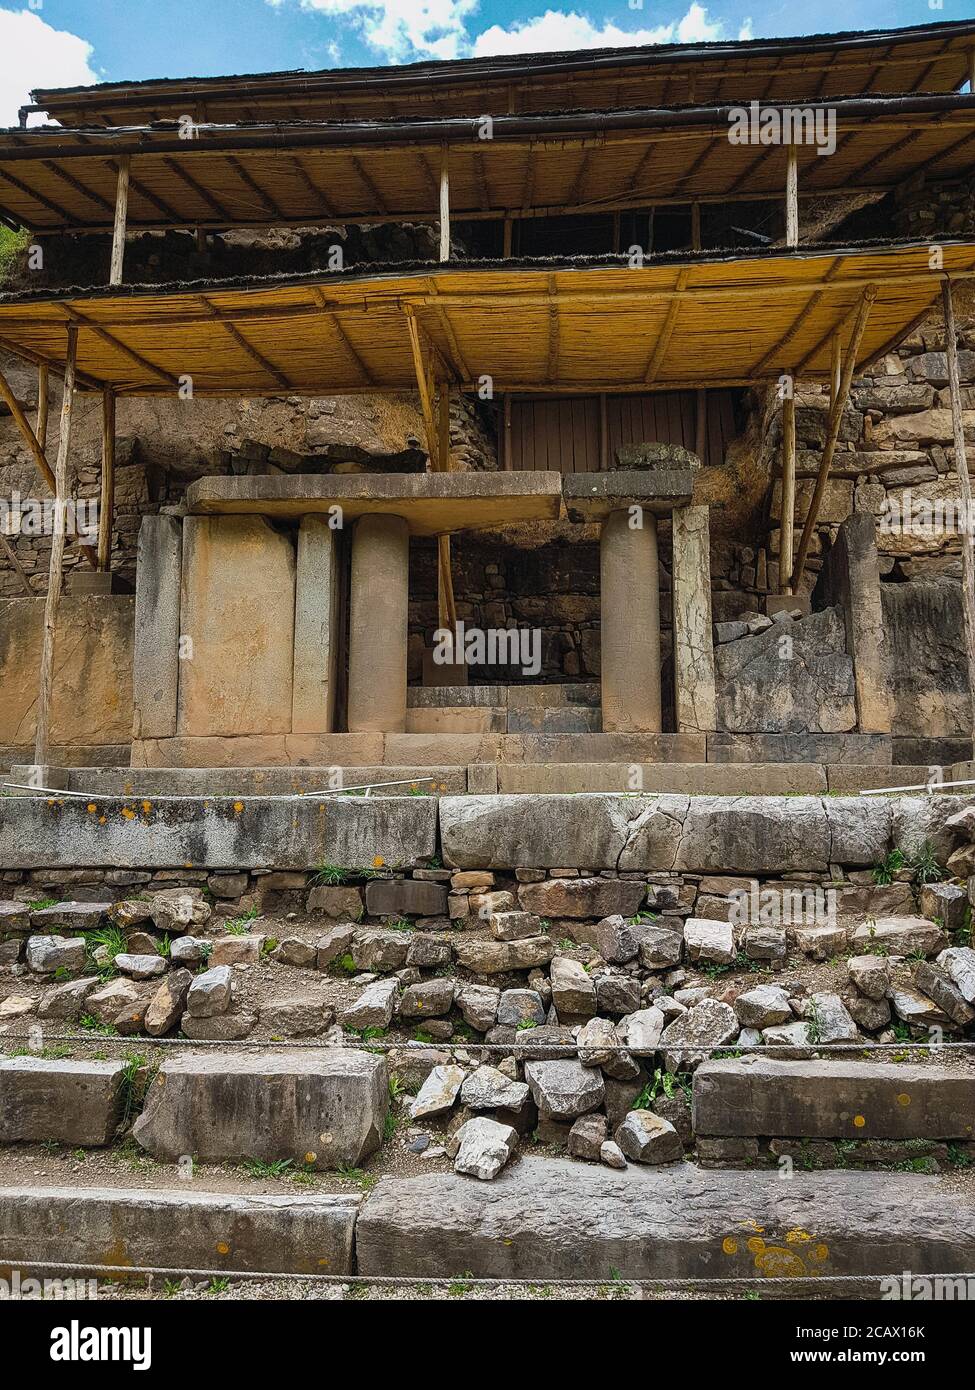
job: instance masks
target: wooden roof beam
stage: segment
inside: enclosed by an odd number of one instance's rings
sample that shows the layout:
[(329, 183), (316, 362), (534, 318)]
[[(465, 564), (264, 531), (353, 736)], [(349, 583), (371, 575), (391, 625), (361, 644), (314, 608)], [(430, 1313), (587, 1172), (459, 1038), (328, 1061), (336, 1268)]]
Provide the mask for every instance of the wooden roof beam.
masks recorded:
[(89, 188), (80, 180), (59, 165), (55, 159), (42, 159), (41, 163), (43, 167), (67, 184), (83, 198), (98, 205), (104, 210), (114, 215), (116, 205)]
[(74, 216), (62, 206), (46, 196), (33, 190), (26, 184), (4, 169), (0, 169), (0, 177), (13, 187), (26, 196), (55, 214), (62, 222), (71, 225)]
[(61, 307), (72, 323), (93, 333), (113, 349), (127, 356), (145, 371), (150, 373), (174, 389), (179, 388), (179, 379), (171, 375), (117, 338), (106, 329), (67, 304), (62, 304)]
[(367, 172), (359, 158), (353, 154), (349, 154), (349, 161), (359, 179), (366, 189), (368, 196), (379, 211), (384, 214), (388, 212), (388, 205), (371, 176)]
[(200, 301), (212, 317), (222, 325), (242, 350), (284, 389), (289, 391), (293, 390), (293, 384), (285, 374), (263, 355), (245, 338), (234, 324), (226, 318), (224, 314), (213, 306), (205, 295), (200, 295)]
[(334, 335), (356, 370), (369, 385), (376, 385), (376, 377), (351, 342), (338, 319), (335, 306), (329, 304), (321, 287), (315, 286), (313, 292), (318, 304), (318, 311), (323, 312), (332, 326)]
[(235, 155), (227, 155), (226, 161), (249, 189), (254, 193), (264, 207), (271, 215), (280, 219), (285, 215), (274, 199), (259, 184), (249, 171)]
[(235, 219), (228, 213), (227, 209), (174, 158), (166, 155), (161, 162), (168, 168), (190, 188), (224, 223), (233, 225)]
[[(664, 324), (649, 360), (645, 373), (645, 380), (648, 385), (655, 380), (666, 355), (676, 324), (682, 300), (675, 297), (671, 301)], [(685, 293), (689, 272), (684, 267), (678, 273), (675, 283), (675, 291), (679, 294)]]

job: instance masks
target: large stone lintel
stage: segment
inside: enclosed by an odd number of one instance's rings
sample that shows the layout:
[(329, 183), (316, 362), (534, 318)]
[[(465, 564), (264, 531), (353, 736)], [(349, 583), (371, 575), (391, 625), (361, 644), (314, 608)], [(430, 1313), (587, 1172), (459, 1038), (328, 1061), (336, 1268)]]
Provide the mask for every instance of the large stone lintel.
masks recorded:
[(555, 471), (527, 471), (499, 472), (463, 472), (419, 474), (296, 475), (205, 477), (190, 485), (185, 498), (192, 513), (244, 513), (293, 518), (340, 508), (344, 524), (368, 514), (403, 517), (413, 535), (432, 536), (458, 531), (500, 527), (526, 521), (558, 519), (561, 501), (561, 475)]
[(806, 762), (870, 764), (887, 767), (892, 761), (891, 739), (888, 735), (847, 733), (752, 734), (713, 732), (707, 735), (707, 761), (712, 762), (752, 763), (757, 762)]
[(613, 511), (636, 507), (655, 513), (667, 513), (690, 502), (693, 490), (694, 472), (689, 468), (616, 470), (594, 473), (567, 473), (562, 480), (562, 493), (570, 520), (584, 523), (602, 520)]

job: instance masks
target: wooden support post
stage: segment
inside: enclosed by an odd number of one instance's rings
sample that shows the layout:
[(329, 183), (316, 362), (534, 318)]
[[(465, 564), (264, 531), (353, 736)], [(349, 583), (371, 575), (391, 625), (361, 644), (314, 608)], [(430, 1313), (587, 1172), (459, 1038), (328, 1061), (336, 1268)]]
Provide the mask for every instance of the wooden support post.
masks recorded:
[(126, 155), (119, 159), (118, 166), (115, 215), (111, 256), (110, 277), (109, 283), (114, 286), (122, 284), (125, 246), (130, 167), (130, 156)]
[(441, 148), (440, 180), (439, 187), (440, 237), (439, 260), (444, 263), (450, 259), (450, 219), (449, 196), (449, 164), (448, 147), (445, 143)]
[(696, 251), (702, 249), (701, 232), (701, 208), (698, 202), (691, 203), (691, 248)]
[(512, 409), (511, 393), (505, 393), (502, 404), (502, 464), (504, 471), (511, 471), (513, 467), (512, 448), (512, 421), (511, 417)]
[(962, 591), (968, 673), (972, 704), (972, 732), (975, 740), (975, 559), (973, 529), (972, 490), (967, 460), (957, 347), (957, 337), (950, 281), (946, 278), (942, 283), (942, 296), (945, 324), (945, 334), (955, 456), (955, 469), (959, 479), (964, 521), (961, 530), (963, 569)]
[(41, 364), (38, 368), (38, 403), (35, 434), (41, 450), (45, 450), (46, 446), (49, 412), (49, 368), (47, 364)]
[(695, 452), (702, 464), (706, 464), (705, 454), (707, 438), (707, 393), (706, 388), (699, 388), (695, 394), (696, 415), (695, 422)]
[[(439, 625), (455, 633), (457, 620), (456, 607), (452, 578), (451, 551), (450, 535), (438, 536), (438, 613)], [(450, 471), (449, 387), (444, 382), (440, 389), (438, 407), (438, 429), (439, 435), (438, 452), (441, 471)]]
[(790, 393), (783, 399), (782, 422), (782, 467), (780, 513), (779, 576), (779, 592), (787, 596), (793, 592), (792, 579), (794, 543), (795, 496), (796, 480), (796, 421), (795, 380), (793, 376)]
[(68, 493), (67, 474), (70, 446), (78, 331), (76, 325), (68, 325), (67, 348), (57, 456), (55, 470), (55, 487), (54, 530), (50, 560), (48, 587), (45, 608), (43, 638), (37, 706), (34, 763), (41, 768), (47, 763), (56, 638), (56, 626), (63, 579), (63, 558), (65, 545), (66, 513)]
[(105, 390), (102, 397), (102, 450), (98, 531), (98, 570), (104, 572), (111, 571), (111, 557), (114, 508), (116, 424), (116, 399), (113, 391)]
[(799, 243), (798, 167), (798, 151), (795, 143), (790, 143), (787, 148), (786, 189), (785, 195), (786, 209), (786, 247), (796, 247)]
[(504, 259), (509, 259), (512, 254), (513, 220), (511, 217), (505, 217), (503, 224), (503, 243), (502, 254)]
[[(11, 415), (32, 455), (36, 466), (43, 480), (51, 492), (55, 494), (55, 476), (49, 465), (43, 448), (38, 437), (32, 429), (16, 396), (6, 376), (0, 370), (0, 395), (10, 411)], [(46, 412), (42, 422), (40, 407), (37, 415), (39, 427), (43, 423), (46, 433)]]
[(835, 399), (839, 391), (842, 371), (842, 355), (840, 334), (837, 332), (832, 335), (831, 346), (830, 389), (832, 399)]
[(608, 471), (610, 467), (609, 448), (608, 414), (607, 396), (604, 392), (599, 394), (599, 447), (600, 467), (601, 471)]
[(793, 592), (798, 592), (814, 531), (817, 523), (842, 421), (842, 416), (848, 397), (861, 341), (877, 291), (876, 285), (868, 284), (862, 292), (838, 387), (832, 398), (827, 423), (825, 445), (807, 515), (799, 543), (794, 569), (791, 579)]

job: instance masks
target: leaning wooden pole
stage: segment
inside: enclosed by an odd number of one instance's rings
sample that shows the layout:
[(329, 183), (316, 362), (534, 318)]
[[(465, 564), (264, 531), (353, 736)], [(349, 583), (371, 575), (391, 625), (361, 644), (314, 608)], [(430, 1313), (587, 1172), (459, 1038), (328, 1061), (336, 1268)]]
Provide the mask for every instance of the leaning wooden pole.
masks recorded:
[(34, 763), (38, 770), (47, 764), (56, 639), (56, 626), (62, 586), (68, 492), (67, 475), (70, 447), (77, 345), (77, 326), (69, 325), (67, 331), (67, 344), (58, 447), (55, 470), (54, 530), (50, 560), (48, 590), (45, 606), (43, 640), (37, 706)]
[(49, 368), (47, 364), (41, 364), (38, 368), (38, 403), (35, 433), (41, 451), (46, 451), (48, 422), (49, 416)]
[(792, 580), (794, 544), (795, 499), (796, 485), (796, 419), (795, 380), (793, 376), (789, 393), (783, 400), (782, 419), (782, 469), (780, 510), (779, 587), (781, 595), (790, 595), (793, 591)]
[(115, 486), (116, 402), (114, 391), (105, 390), (102, 397), (102, 449), (98, 530), (98, 571), (110, 572)]
[(824, 449), (797, 552), (792, 578), (792, 588), (794, 593), (799, 591), (807, 557), (819, 515), (850, 389), (860, 346), (872, 306), (877, 296), (877, 285), (870, 284), (865, 287), (862, 293), (842, 369), (838, 388), (833, 395), (828, 416)]
[(962, 590), (967, 660), (972, 707), (972, 730), (975, 743), (975, 558), (973, 530), (972, 491), (967, 460), (957, 347), (957, 336), (950, 280), (946, 279), (942, 283), (942, 299), (944, 312), (946, 348), (955, 455), (955, 468), (958, 476), (962, 501), (962, 516), (961, 539), (963, 563)]
[[(452, 632), (456, 632), (457, 614), (452, 578), (451, 545), (450, 535), (438, 536), (438, 608), (440, 623)], [(445, 382), (441, 387), (438, 405), (438, 454), (441, 471), (450, 471), (449, 388)], [(455, 652), (455, 662), (459, 655)]]

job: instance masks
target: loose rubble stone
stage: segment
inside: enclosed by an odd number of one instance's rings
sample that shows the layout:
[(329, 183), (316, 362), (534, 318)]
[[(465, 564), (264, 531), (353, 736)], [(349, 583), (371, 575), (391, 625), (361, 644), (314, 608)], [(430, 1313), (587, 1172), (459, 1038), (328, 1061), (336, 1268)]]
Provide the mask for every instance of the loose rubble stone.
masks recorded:
[(410, 985), (404, 990), (399, 1002), (399, 1012), (401, 1016), (409, 1018), (423, 1018), (440, 1017), (447, 1014), (453, 1006), (454, 992), (454, 982), (452, 978), (433, 978), (422, 982)]
[(137, 926), (152, 920), (149, 900), (128, 899), (116, 902), (108, 909), (107, 917), (124, 930)]
[(198, 890), (170, 889), (153, 893), (148, 904), (149, 914), (157, 928), (161, 931), (176, 935), (188, 932), (194, 927), (205, 926), (212, 916), (212, 909)]
[(549, 919), (568, 918), (603, 918), (617, 914), (632, 916), (638, 911), (646, 896), (646, 884), (618, 879), (591, 878), (559, 879), (555, 878), (538, 883), (520, 885), (518, 895), (522, 906), (525, 910)]
[(86, 943), (83, 937), (60, 937), (44, 935), (36, 935), (29, 938), (26, 947), (26, 958), (29, 968), (38, 973), (53, 974), (59, 970), (75, 970), (84, 968), (86, 956)]
[(859, 1036), (856, 1026), (839, 995), (828, 991), (820, 991), (812, 994), (809, 999), (809, 1011), (808, 1018), (812, 1025), (814, 1041), (824, 1044), (856, 1040)]
[(731, 964), (735, 958), (733, 930), (730, 923), (704, 918), (690, 918), (685, 922), (684, 935), (684, 942), (690, 961), (704, 960), (720, 964)]
[(323, 915), (339, 922), (358, 922), (363, 914), (363, 903), (360, 891), (353, 887), (329, 886), (320, 886), (310, 889), (305, 910), (311, 915)]
[(776, 1049), (773, 1056), (777, 1059), (794, 1058), (801, 1058), (811, 1055), (811, 1045), (813, 1033), (811, 1025), (803, 1020), (797, 1020), (791, 1023), (762, 1030), (762, 1037), (765, 1044)]
[(501, 991), (494, 987), (469, 983), (464, 983), (456, 991), (456, 1003), (465, 1022), (478, 1032), (486, 1032), (496, 1023)]
[(324, 970), (337, 958), (350, 952), (356, 930), (350, 923), (334, 927), (315, 942), (316, 956), (316, 965), (319, 970)]
[(0, 1144), (54, 1141), (73, 1145), (102, 1146), (111, 1142), (118, 1121), (125, 1064), (121, 1061), (54, 1059), (23, 1056), (0, 1059)]
[(607, 1140), (600, 1147), (600, 1160), (604, 1165), (617, 1170), (625, 1170), (627, 1166), (626, 1159), (619, 1145), (613, 1140)]
[(114, 956), (114, 963), (120, 972), (134, 979), (141, 980), (150, 979), (165, 974), (168, 967), (167, 959), (158, 955), (141, 955), (125, 953)]
[(733, 1006), (742, 1026), (760, 1030), (790, 1021), (793, 1017), (787, 994), (782, 988), (770, 985), (761, 985), (738, 995)]
[(602, 959), (611, 964), (624, 964), (636, 958), (642, 937), (646, 934), (646, 927), (629, 922), (621, 914), (614, 914), (599, 921), (594, 928), (592, 944), (596, 947)]
[(367, 986), (360, 996), (341, 1014), (340, 1019), (343, 1026), (352, 1030), (360, 1030), (368, 1028), (387, 1029), (391, 1023), (398, 994), (398, 983), (394, 980), (379, 980)]
[(683, 1160), (683, 1147), (675, 1128), (667, 1121), (648, 1110), (630, 1110), (615, 1133), (615, 1140), (624, 1155), (631, 1160), (649, 1164), (659, 1164)]
[(187, 998), (187, 1010), (190, 1015), (197, 1017), (209, 1017), (226, 1012), (231, 1003), (232, 985), (232, 975), (229, 965), (216, 965), (195, 977), (190, 987)]
[(941, 1026), (950, 1024), (950, 1018), (928, 998), (917, 991), (906, 986), (897, 984), (891, 987), (890, 1000), (894, 1012), (901, 1021), (909, 1025), (918, 1027)]
[(112, 904), (108, 902), (99, 903), (79, 902), (65, 902), (30, 912), (31, 923), (34, 928), (40, 930), (58, 928), (70, 931), (97, 930)]
[(426, 1116), (444, 1113), (452, 1108), (460, 1092), (466, 1076), (464, 1069), (456, 1064), (436, 1065), (424, 1081), (416, 1097), (410, 1105), (410, 1114), (412, 1119), (417, 1120)]
[(949, 947), (938, 955), (937, 964), (942, 967), (957, 987), (962, 997), (967, 1003), (975, 1004), (975, 949), (967, 947)]
[(639, 980), (632, 976), (624, 975), (602, 975), (595, 979), (597, 1009), (600, 1014), (619, 1015), (631, 1014), (639, 1009), (641, 994)]
[(502, 1110), (520, 1111), (527, 1101), (529, 1096), (529, 1085), (511, 1078), (494, 1066), (482, 1064), (464, 1080), (460, 1093), (461, 1103), (473, 1111), (488, 1110)]
[(437, 969), (450, 963), (452, 959), (452, 942), (446, 935), (442, 936), (421, 932), (415, 932), (411, 934), (407, 951), (407, 966), (419, 969)]
[(186, 935), (175, 938), (170, 944), (170, 959), (173, 964), (190, 965), (196, 965), (208, 960), (210, 956), (212, 944), (208, 939)]
[(513, 942), (501, 942), (475, 939), (459, 940), (454, 945), (455, 956), (460, 964), (475, 974), (490, 974), (505, 973), (516, 970), (528, 970), (548, 964), (555, 953), (555, 944), (547, 935)]
[(849, 958), (848, 970), (851, 981), (862, 994), (874, 1000), (880, 1000), (886, 996), (890, 983), (890, 971), (886, 960), (878, 956), (866, 955)]
[(945, 931), (950, 934), (965, 929), (968, 904), (968, 896), (966, 890), (954, 884), (946, 883), (925, 884), (920, 890), (918, 896), (918, 907), (922, 915), (940, 921)]
[(39, 1017), (77, 1022), (85, 1011), (88, 996), (97, 986), (99, 982), (98, 977), (89, 977), (48, 989), (39, 999), (37, 1011)]
[(492, 936), (498, 941), (515, 941), (538, 936), (541, 930), (539, 918), (533, 914), (522, 911), (493, 913), (487, 921)]
[(925, 962), (918, 965), (914, 973), (914, 984), (926, 995), (955, 1023), (962, 1027), (967, 1027), (975, 1018), (975, 1009), (967, 1002), (959, 989), (947, 972), (929, 962)]
[[(510, 1030), (511, 1037), (503, 1040), (510, 1042), (512, 1055), (517, 1061), (561, 1059), (575, 1057), (575, 1038), (567, 1026), (546, 1024), (536, 1028), (519, 1031)], [(487, 1035), (487, 1041), (503, 1041), (493, 1035), (503, 1030), (497, 1029)]]
[(28, 932), (30, 925), (30, 912), (25, 903), (13, 901), (0, 901), (0, 934), (15, 932)]
[(578, 1158), (594, 1162), (600, 1161), (602, 1148), (607, 1140), (607, 1121), (604, 1115), (591, 1113), (580, 1117), (574, 1122), (569, 1133), (567, 1147), (570, 1154)]
[(796, 927), (795, 932), (796, 943), (801, 951), (817, 961), (825, 961), (843, 952), (847, 944), (847, 931), (843, 926), (819, 925)]
[(142, 997), (142, 992), (128, 979), (115, 979), (88, 993), (85, 999), (85, 1013), (89, 1014), (102, 1024), (113, 1024), (120, 1011), (134, 1007)]
[(679, 965), (682, 956), (684, 940), (682, 923), (680, 927), (658, 926), (649, 927), (641, 938), (639, 946), (639, 957), (641, 965), (648, 969), (661, 969)]
[(501, 1026), (518, 1027), (525, 1024), (540, 1025), (545, 1022), (545, 1007), (539, 994), (535, 990), (521, 989), (511, 989), (501, 992), (497, 1008), (497, 1021)]
[(411, 879), (377, 879), (367, 883), (365, 891), (365, 904), (367, 913), (373, 916), (438, 916), (446, 912), (447, 898), (447, 888), (440, 883)]
[(876, 999), (857, 993), (844, 1000), (846, 1008), (858, 1026), (868, 1032), (876, 1032), (888, 1025), (891, 1017), (890, 1005), (886, 998)]
[(854, 930), (852, 939), (854, 946), (862, 948), (871, 945), (885, 946), (892, 954), (909, 955), (916, 952), (923, 952), (926, 956), (935, 955), (946, 947), (948, 943), (942, 930), (938, 925), (923, 918), (906, 916), (882, 918), (864, 924)]
[(273, 1033), (293, 1037), (317, 1035), (334, 1023), (335, 1009), (312, 992), (269, 999), (262, 1007), (260, 1015), (262, 1024)]
[(595, 986), (581, 963), (569, 957), (556, 956), (551, 962), (550, 973), (553, 1003), (560, 1020), (566, 1017), (587, 1017), (595, 1014), (596, 1004)]
[(787, 954), (787, 932), (782, 928), (765, 925), (749, 925), (742, 931), (740, 945), (745, 955), (751, 960), (783, 961)]
[(216, 938), (209, 959), (210, 966), (253, 965), (259, 962), (265, 938), (263, 934), (249, 934), (245, 935), (232, 935)]
[(280, 941), (278, 945), (271, 953), (272, 959), (286, 965), (298, 967), (315, 967), (317, 960), (317, 952), (316, 947), (298, 938), (291, 937)]
[(584, 1067), (575, 1059), (568, 1060), (534, 1061), (525, 1064), (525, 1075), (535, 1101), (541, 1113), (555, 1120), (569, 1121), (598, 1107), (604, 1099), (605, 1087), (600, 1071)]
[(476, 1117), (467, 1121), (457, 1132), (456, 1137), (459, 1142), (454, 1164), (454, 1172), (490, 1181), (497, 1176), (517, 1148), (518, 1138), (516, 1131), (511, 1127), (485, 1117)]
[(660, 1040), (660, 1050), (664, 1051), (666, 1070), (673, 1072), (692, 1070), (710, 1055), (711, 1050), (725, 1046), (737, 1037), (739, 1030), (738, 1018), (731, 1006), (713, 999), (704, 999), (679, 1018), (665, 1028)]
[(181, 968), (173, 971), (165, 977), (163, 983), (150, 1000), (144, 1016), (144, 1030), (151, 1036), (163, 1036), (177, 1026), (183, 1014), (188, 993), (194, 978), (188, 970)]
[(212, 1041), (238, 1041), (248, 1036), (256, 1024), (257, 1016), (253, 1013), (241, 1010), (212, 1016), (200, 1017), (184, 1013), (181, 1022), (181, 1031), (188, 1038)]
[(643, 1010), (639, 1010), (624, 1017), (617, 1028), (618, 1035), (635, 1057), (652, 1056), (658, 1049), (665, 1025), (665, 1016), (657, 1006), (651, 1006)]
[(37, 1000), (26, 996), (10, 994), (0, 1004), (0, 1020), (13, 1019), (31, 1014), (37, 1006)]

